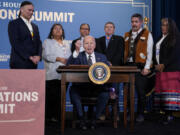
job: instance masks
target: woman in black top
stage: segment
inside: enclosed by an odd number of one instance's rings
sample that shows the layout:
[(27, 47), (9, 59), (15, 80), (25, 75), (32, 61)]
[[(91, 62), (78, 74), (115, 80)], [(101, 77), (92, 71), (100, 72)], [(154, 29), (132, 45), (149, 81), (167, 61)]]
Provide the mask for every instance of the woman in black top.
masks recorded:
[(166, 116), (163, 123), (166, 124), (173, 120), (172, 113), (174, 111), (179, 111), (180, 109), (180, 37), (179, 32), (175, 23), (172, 19), (167, 18), (163, 18), (161, 21), (161, 27), (162, 35), (154, 47), (153, 56), (153, 62), (155, 66), (155, 68), (157, 72), (156, 76), (155, 95), (155, 109), (159, 109), (164, 111), (166, 115), (164, 116)]

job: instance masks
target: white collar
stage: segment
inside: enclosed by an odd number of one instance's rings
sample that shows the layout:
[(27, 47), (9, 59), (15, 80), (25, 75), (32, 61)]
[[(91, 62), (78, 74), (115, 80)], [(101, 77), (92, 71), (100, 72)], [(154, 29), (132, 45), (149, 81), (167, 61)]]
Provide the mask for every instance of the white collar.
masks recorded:
[(137, 32), (133, 32), (132, 30), (132, 33), (133, 35), (137, 35), (144, 29), (140, 28)]
[(165, 37), (169, 34), (164, 35), (163, 33), (163, 37)]
[(64, 40), (62, 40), (62, 44), (60, 44), (57, 40), (53, 39), (50, 39), (57, 43), (63, 46), (64, 46)]
[(87, 59), (89, 56), (90, 55), (91, 57), (95, 57), (95, 53), (93, 52), (92, 54), (87, 54), (89, 53), (85, 52)]
[(31, 23), (31, 20), (28, 20), (26, 19), (22, 16), (20, 16), (22, 20), (26, 23)]

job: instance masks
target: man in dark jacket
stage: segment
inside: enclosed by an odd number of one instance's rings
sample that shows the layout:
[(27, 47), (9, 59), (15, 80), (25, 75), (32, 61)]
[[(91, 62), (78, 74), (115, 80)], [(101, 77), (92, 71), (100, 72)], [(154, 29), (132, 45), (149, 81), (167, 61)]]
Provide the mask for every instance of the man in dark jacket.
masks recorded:
[[(80, 120), (80, 127), (82, 130), (86, 130), (87, 128), (86, 123), (85, 125), (83, 110), (81, 103), (81, 96), (96, 96), (98, 97), (98, 101), (97, 101), (95, 117), (91, 123), (91, 129), (94, 129), (96, 126), (96, 119), (98, 119), (102, 112), (104, 110), (109, 98), (109, 96), (108, 89), (103, 85), (98, 85), (98, 86), (91, 83), (73, 83), (71, 89), (70, 88), (70, 93), (71, 101), (76, 108), (77, 110), (78, 116)], [(110, 65), (109, 64), (105, 55), (98, 53), (94, 52), (95, 46), (96, 46), (95, 39), (91, 36), (86, 36), (84, 39), (83, 46), (85, 50), (86, 51), (81, 52), (77, 54), (73, 54), (68, 60), (67, 65), (73, 64), (80, 65), (91, 65), (97, 62), (102, 62), (108, 65)]]
[(34, 11), (34, 7), (32, 3), (28, 1), (25, 1), (21, 3), (20, 9), (19, 18), (16, 19), (9, 22), (8, 29), (9, 38), (11, 45), (11, 46), (10, 67), (12, 69), (36, 69), (37, 67), (37, 65), (41, 58), (42, 48), (42, 44), (40, 39), (38, 27), (33, 23), (30, 20), (32, 16)]

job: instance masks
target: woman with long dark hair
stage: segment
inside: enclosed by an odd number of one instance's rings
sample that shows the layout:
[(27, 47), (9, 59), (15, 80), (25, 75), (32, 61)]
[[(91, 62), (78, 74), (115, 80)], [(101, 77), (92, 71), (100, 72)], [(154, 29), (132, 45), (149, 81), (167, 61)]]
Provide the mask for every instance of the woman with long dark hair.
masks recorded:
[(180, 35), (177, 27), (175, 22), (171, 19), (167, 18), (163, 18), (161, 21), (161, 27), (162, 35), (154, 47), (153, 57), (153, 61), (155, 65), (155, 68), (157, 72), (156, 76), (155, 95), (155, 109), (159, 109), (165, 112), (165, 117), (163, 123), (163, 124), (167, 124), (171, 122), (174, 118), (173, 119), (172, 112), (175, 111), (179, 111), (180, 109), (180, 53)]
[(46, 116), (46, 120), (57, 121), (59, 118), (60, 120), (60, 101), (61, 88), (60, 86), (61, 74), (57, 73), (56, 70), (59, 66), (63, 66), (66, 65), (67, 60), (71, 54), (70, 45), (68, 41), (63, 39), (65, 38), (64, 30), (61, 24), (54, 24), (51, 29), (47, 39), (44, 41), (43, 46), (43, 52), (42, 56), (44, 61), (46, 72)]

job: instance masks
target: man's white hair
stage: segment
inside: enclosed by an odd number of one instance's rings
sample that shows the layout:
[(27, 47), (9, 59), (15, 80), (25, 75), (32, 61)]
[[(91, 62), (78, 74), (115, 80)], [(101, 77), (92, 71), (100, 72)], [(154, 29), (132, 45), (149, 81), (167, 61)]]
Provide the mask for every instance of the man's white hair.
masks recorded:
[(90, 38), (92, 38), (95, 44), (96, 44), (95, 39), (93, 36), (89, 35), (85, 36), (83, 41), (84, 43), (85, 39)]

